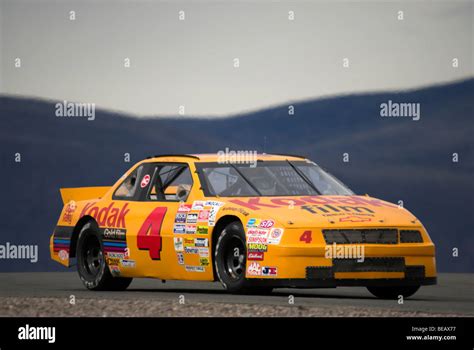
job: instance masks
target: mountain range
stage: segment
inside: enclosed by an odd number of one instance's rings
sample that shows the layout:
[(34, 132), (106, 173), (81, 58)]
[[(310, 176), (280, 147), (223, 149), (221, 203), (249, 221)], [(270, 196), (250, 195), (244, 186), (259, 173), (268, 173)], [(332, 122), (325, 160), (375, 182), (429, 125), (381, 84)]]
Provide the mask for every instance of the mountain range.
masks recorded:
[[(436, 244), (438, 269), (445, 272), (474, 272), (474, 231), (470, 224), (474, 210), (473, 193), (474, 150), (473, 145), (474, 117), (474, 79), (405, 91), (393, 91), (328, 97), (305, 101), (295, 101), (268, 108), (236, 115), (213, 118), (186, 116), (152, 116), (140, 117), (112, 111), (96, 110), (95, 119), (56, 117), (54, 101), (14, 96), (0, 96), (0, 118), (2, 223), (0, 244), (39, 244), (39, 261), (35, 264), (26, 261), (0, 260), (0, 271), (43, 271), (64, 269), (49, 259), (49, 237), (55, 226), (62, 205), (59, 191), (60, 187), (98, 186), (111, 185), (134, 163), (150, 155), (160, 154), (217, 152), (226, 149), (304, 155), (329, 170), (358, 194), (367, 194), (396, 203), (400, 201), (422, 221)], [(381, 116), (381, 103), (419, 103), (420, 119)], [(130, 154), (130, 163), (123, 161), (126, 153)], [(294, 115), (288, 114), (290, 104), (294, 107)], [(458, 256), (453, 256), (453, 248), (458, 248)]]

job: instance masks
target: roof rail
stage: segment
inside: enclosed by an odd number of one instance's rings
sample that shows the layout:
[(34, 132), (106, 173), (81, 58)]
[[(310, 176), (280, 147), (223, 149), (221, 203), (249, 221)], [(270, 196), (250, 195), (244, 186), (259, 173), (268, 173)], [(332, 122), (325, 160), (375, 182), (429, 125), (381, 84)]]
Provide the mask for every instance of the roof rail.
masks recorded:
[(146, 159), (156, 158), (161, 157), (186, 157), (200, 160), (200, 158), (196, 156), (187, 154), (162, 154), (160, 155), (155, 155), (147, 157)]
[(307, 159), (307, 157), (303, 156), (290, 154), (274, 153), (267, 153), (268, 155), (283, 156), (288, 156), (298, 158)]

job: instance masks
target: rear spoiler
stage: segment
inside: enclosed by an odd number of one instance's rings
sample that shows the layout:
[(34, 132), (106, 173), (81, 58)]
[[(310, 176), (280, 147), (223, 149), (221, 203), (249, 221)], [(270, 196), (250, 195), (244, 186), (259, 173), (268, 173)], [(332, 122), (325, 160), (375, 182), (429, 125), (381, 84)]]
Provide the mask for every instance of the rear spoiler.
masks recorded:
[(80, 201), (90, 199), (96, 199), (100, 198), (106, 194), (110, 188), (109, 186), (105, 187), (90, 187), (68, 188), (61, 188), (60, 191), (63, 203), (63, 204), (67, 204), (71, 201)]

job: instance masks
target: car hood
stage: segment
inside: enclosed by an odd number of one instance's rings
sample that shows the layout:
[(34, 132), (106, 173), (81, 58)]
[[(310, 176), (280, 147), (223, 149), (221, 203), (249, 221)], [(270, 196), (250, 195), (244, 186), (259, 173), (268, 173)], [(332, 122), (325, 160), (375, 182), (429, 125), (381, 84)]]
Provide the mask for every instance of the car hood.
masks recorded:
[(337, 227), (362, 227), (411, 226), (420, 224), (415, 216), (405, 209), (395, 204), (367, 196), (324, 196), (285, 197), (264, 197), (226, 198), (226, 207), (237, 209), (241, 212), (245, 212), (247, 218), (271, 219), (277, 221), (281, 226), (294, 228), (339, 226)]

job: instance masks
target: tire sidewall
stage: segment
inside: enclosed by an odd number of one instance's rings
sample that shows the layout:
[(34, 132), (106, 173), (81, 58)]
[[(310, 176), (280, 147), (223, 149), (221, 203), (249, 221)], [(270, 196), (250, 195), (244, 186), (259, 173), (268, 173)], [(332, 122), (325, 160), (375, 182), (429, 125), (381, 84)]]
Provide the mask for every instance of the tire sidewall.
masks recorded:
[[(246, 270), (246, 243), (245, 234), (241, 223), (237, 222), (233, 222), (225, 227), (225, 228), (220, 234), (216, 244), (215, 254), (214, 258), (216, 273), (219, 280), (225, 289), (230, 292), (243, 292), (247, 285), (247, 280), (245, 276)], [(242, 242), (244, 251), (244, 268), (243, 275), (237, 280), (231, 279), (225, 272), (224, 253), (225, 247), (233, 237), (239, 238)]]
[[(79, 276), (84, 285), (89, 289), (94, 289), (100, 286), (101, 283), (104, 279), (104, 275), (108, 273), (108, 268), (105, 259), (102, 240), (97, 226), (93, 222), (89, 222), (84, 225), (80, 231), (77, 243), (76, 251), (77, 261), (77, 268)], [(90, 276), (84, 268), (84, 262), (82, 256), (83, 244), (86, 238), (87, 238), (91, 235), (95, 236), (98, 240), (100, 245), (100, 249), (103, 255), (102, 263), (98, 274), (94, 277)]]

